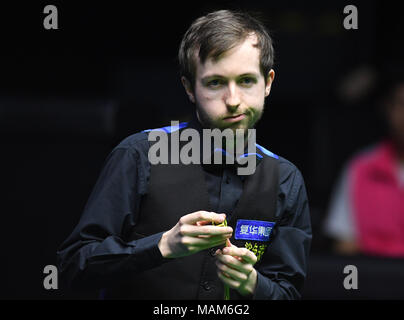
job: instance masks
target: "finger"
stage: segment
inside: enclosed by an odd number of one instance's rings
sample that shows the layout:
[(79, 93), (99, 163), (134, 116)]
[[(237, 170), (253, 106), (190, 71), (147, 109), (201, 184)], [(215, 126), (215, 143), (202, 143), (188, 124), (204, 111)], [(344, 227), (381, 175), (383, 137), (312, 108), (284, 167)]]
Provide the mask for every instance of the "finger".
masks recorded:
[(248, 275), (235, 269), (231, 268), (224, 264), (218, 261), (217, 260), (216, 264), (219, 270), (226, 274), (226, 276), (227, 276), (241, 283), (242, 282), (246, 281), (248, 279)]
[(232, 234), (233, 230), (231, 227), (221, 227), (209, 225), (210, 226), (198, 226), (187, 224), (185, 224), (180, 227), (180, 233), (183, 235), (191, 236), (206, 235), (213, 235)]
[(239, 257), (234, 257), (230, 255), (224, 255), (220, 253), (216, 255), (217, 259), (223, 264), (227, 265), (229, 267), (239, 271), (247, 275), (253, 270), (253, 266), (251, 263), (247, 263), (241, 260), (241, 261), (237, 259)]
[(220, 235), (215, 235), (211, 236), (201, 235), (193, 238), (200, 239), (205, 239), (207, 244), (213, 243), (217, 243), (216, 242), (220, 241), (221, 244), (225, 244), (225, 242), (230, 236), (231, 238), (231, 234), (224, 234)]
[(245, 262), (250, 263), (254, 265), (257, 261), (257, 258), (255, 254), (246, 248), (241, 248), (234, 246), (230, 246), (232, 247), (225, 247), (223, 250), (223, 254), (225, 255), (229, 255), (236, 256), (242, 258)]
[(191, 213), (181, 217), (180, 221), (184, 224), (194, 224), (199, 221), (206, 221), (218, 223), (222, 223), (223, 222), (225, 218), (225, 214), (219, 214), (214, 212), (202, 211), (196, 211), (198, 212)]
[(234, 289), (238, 289), (240, 286), (240, 282), (239, 282), (228, 277), (222, 273), (223, 272), (219, 270), (218, 272), (218, 276), (224, 284), (228, 285), (230, 288)]
[(191, 246), (200, 248), (201, 249), (209, 248), (224, 244), (226, 240), (226, 236), (216, 236), (208, 238), (203, 238), (186, 236), (182, 237), (181, 241), (184, 246), (191, 247)]
[(211, 225), (211, 221), (205, 220), (201, 220), (203, 221), (197, 221), (196, 224), (197, 226), (210, 225)]

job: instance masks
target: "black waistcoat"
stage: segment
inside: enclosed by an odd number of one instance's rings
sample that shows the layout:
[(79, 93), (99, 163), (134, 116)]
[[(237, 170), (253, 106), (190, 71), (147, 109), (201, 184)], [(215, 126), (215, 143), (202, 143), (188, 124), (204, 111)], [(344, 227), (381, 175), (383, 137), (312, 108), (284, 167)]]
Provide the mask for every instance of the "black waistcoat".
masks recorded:
[[(203, 170), (201, 165), (195, 164), (186, 165), (182, 164), (158, 164), (151, 166), (149, 185), (147, 194), (143, 196), (140, 206), (140, 213), (133, 231), (129, 240), (133, 240), (171, 229), (183, 215), (201, 210), (212, 211), (211, 208)], [(217, 275), (217, 270), (213, 253), (217, 248), (206, 250), (187, 257), (172, 259), (153, 269), (132, 276), (122, 288), (108, 295), (112, 298), (150, 299), (224, 299), (224, 287)], [(257, 153), (263, 156), (253, 175), (247, 176), (244, 182), (242, 194), (228, 223), (235, 231), (237, 219), (259, 220), (276, 222), (278, 217), (275, 217), (278, 186), (278, 160), (264, 154), (257, 148)], [(239, 247), (244, 247), (246, 241), (234, 239), (234, 231), (230, 242)], [(238, 299), (243, 298), (236, 290), (230, 290), (231, 299)], [(256, 266), (265, 259), (265, 252)]]

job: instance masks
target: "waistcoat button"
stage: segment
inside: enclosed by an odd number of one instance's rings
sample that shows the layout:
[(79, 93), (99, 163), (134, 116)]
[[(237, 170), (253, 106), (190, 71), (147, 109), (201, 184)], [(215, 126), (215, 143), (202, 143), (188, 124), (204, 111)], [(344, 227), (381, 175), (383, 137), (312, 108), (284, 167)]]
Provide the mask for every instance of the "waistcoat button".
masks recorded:
[(210, 287), (209, 282), (208, 283), (207, 281), (202, 284), (202, 285), (205, 290), (208, 291), (211, 289), (211, 285)]

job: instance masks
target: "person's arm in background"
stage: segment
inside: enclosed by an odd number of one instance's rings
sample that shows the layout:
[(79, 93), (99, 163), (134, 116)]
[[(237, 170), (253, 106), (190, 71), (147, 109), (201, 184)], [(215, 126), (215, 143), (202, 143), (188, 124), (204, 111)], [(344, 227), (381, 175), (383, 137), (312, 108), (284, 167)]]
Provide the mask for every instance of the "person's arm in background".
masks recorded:
[(308, 201), (303, 178), (300, 172), (294, 165), (287, 161), (283, 160), (280, 164), (280, 182), (277, 207), (277, 213), (281, 214), (281, 218), (274, 229), (270, 239), (270, 243), (259, 264), (253, 270), (255, 286), (251, 298), (261, 300), (300, 299), (303, 286), (307, 270), (307, 263), (311, 244), (312, 234)]
[(348, 255), (356, 254), (359, 250), (356, 238), (356, 231), (353, 213), (352, 203), (350, 197), (349, 166), (346, 166), (343, 171), (335, 188), (332, 195), (327, 216), (324, 223), (324, 234), (335, 240), (334, 251), (339, 254)]
[(88, 201), (78, 224), (72, 233), (58, 249), (57, 255), (58, 265), (62, 280), (70, 287), (77, 288), (101, 288), (107, 280), (114, 281), (117, 275), (122, 275), (126, 272), (138, 272), (158, 266), (165, 260), (158, 249), (158, 243), (163, 233), (156, 234), (141, 239), (127, 242), (124, 236), (129, 234), (138, 210), (137, 205), (146, 183), (142, 165), (146, 161), (139, 161), (143, 155), (135, 149), (143, 146), (147, 148), (146, 142), (140, 134), (136, 139), (125, 140), (111, 152), (105, 162), (101, 173)]

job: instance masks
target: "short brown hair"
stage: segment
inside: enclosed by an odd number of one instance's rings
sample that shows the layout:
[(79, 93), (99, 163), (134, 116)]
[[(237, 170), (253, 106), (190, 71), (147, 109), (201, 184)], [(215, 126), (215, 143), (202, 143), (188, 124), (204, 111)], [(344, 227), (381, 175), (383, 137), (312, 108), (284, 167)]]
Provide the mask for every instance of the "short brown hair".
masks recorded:
[(254, 32), (258, 40), (257, 46), (260, 50), (260, 69), (266, 80), (266, 76), (272, 68), (274, 61), (274, 51), (271, 37), (261, 21), (247, 13), (227, 10), (220, 10), (208, 14), (195, 20), (185, 34), (180, 45), (178, 56), (181, 76), (185, 76), (191, 83), (193, 89), (194, 88), (196, 72), (196, 64), (195, 57), (199, 57), (200, 61), (203, 63), (209, 58), (217, 59), (220, 55), (236, 46), (246, 39), (247, 36)]

